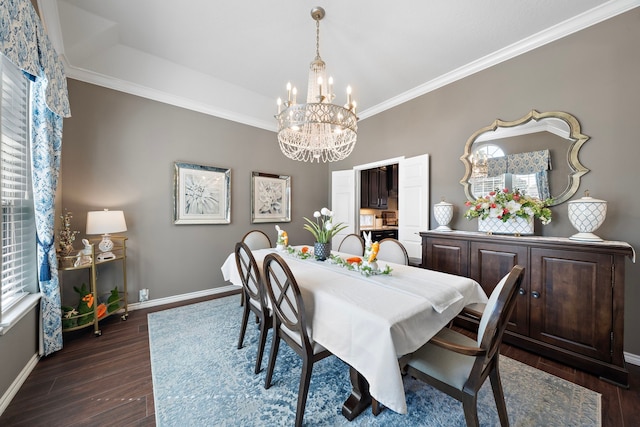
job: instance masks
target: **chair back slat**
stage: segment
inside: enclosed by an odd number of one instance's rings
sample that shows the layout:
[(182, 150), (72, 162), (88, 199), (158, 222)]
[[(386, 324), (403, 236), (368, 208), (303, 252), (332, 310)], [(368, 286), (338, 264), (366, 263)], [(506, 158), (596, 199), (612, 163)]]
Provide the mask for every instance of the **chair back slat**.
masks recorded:
[(266, 306), (267, 299), (264, 290), (261, 279), (260, 271), (248, 245), (242, 242), (237, 242), (235, 248), (235, 255), (236, 263), (241, 279), (243, 287), (248, 297), (255, 301), (260, 303), (261, 306)]
[(510, 317), (516, 304), (516, 297), (524, 276), (524, 267), (517, 265), (511, 271), (503, 277), (493, 290), (482, 315), (478, 329), (478, 346), (487, 350), (486, 360), (494, 357), (498, 351), (502, 340), (502, 336), (509, 322)]
[(279, 255), (271, 253), (266, 256), (264, 262), (265, 287), (269, 298), (271, 302), (274, 315), (280, 323), (290, 330), (299, 334), (305, 347), (311, 348), (311, 342), (307, 332), (305, 310), (301, 293), (295, 278), (286, 262)]

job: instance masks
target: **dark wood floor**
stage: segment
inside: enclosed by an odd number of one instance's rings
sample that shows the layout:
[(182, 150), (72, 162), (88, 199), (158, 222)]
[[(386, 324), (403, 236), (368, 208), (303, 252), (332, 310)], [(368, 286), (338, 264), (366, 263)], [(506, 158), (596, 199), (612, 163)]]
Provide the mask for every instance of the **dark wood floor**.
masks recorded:
[[(110, 426), (155, 426), (154, 406), (147, 327), (147, 313), (173, 307), (182, 304), (174, 304), (130, 312), (128, 321), (121, 321), (118, 316), (112, 316), (101, 323), (102, 336), (95, 338), (89, 329), (65, 335), (65, 345), (63, 350), (40, 361), (23, 386), (0, 418), (0, 426), (85, 426), (89, 425)], [(607, 427), (625, 427), (640, 426), (640, 413), (637, 409), (640, 402), (640, 367), (630, 365), (630, 389), (622, 389), (590, 375), (510, 346), (503, 345), (502, 354), (598, 392), (602, 394), (602, 426)], [(209, 298), (189, 301), (201, 301)]]

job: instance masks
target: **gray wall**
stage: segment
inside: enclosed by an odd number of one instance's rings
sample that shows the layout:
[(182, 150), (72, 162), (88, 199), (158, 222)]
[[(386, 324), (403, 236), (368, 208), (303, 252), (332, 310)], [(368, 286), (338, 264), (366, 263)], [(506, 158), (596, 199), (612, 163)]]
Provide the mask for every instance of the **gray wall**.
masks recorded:
[[(637, 9), (428, 94), (359, 123), (359, 141), (353, 154), (346, 161), (329, 165), (298, 164), (280, 155), (274, 133), (257, 129), (72, 80), (68, 81), (73, 117), (65, 120), (62, 162), (62, 207), (74, 212), (73, 227), (84, 232), (86, 211), (105, 208), (124, 209), (128, 225), (130, 298), (137, 301), (137, 288), (148, 287), (152, 299), (199, 291), (224, 284), (219, 268), (235, 243), (249, 228), (261, 228), (275, 238), (273, 223), (254, 227), (250, 222), (250, 172), (257, 171), (292, 175), (293, 199), (292, 222), (286, 226), (293, 244), (310, 242), (310, 235), (302, 229), (302, 218), (328, 203), (330, 171), (403, 155), (431, 154), (431, 203), (443, 196), (457, 207), (452, 227), (472, 231), (478, 226), (462, 218), (464, 194), (459, 181), (465, 171), (459, 159), (468, 136), (496, 119), (516, 120), (532, 109), (543, 111), (566, 111), (578, 117), (584, 133), (591, 137), (580, 154), (581, 162), (592, 171), (584, 176), (579, 192), (589, 189), (593, 196), (609, 201), (607, 221), (596, 233), (609, 240), (623, 240), (640, 249), (640, 198), (637, 193), (640, 123), (636, 116), (640, 113), (640, 58), (637, 54), (640, 37), (640, 10)], [(232, 224), (226, 225), (178, 226), (171, 224), (173, 161), (184, 161), (232, 168)], [(627, 262), (625, 351), (640, 356), (640, 312), (634, 308), (640, 304), (640, 266)], [(24, 320), (0, 340), (0, 360), (14, 359), (17, 367), (26, 365), (34, 350), (35, 332), (33, 320)], [(554, 222), (540, 230), (546, 236), (569, 236), (575, 232), (567, 218), (566, 204), (553, 208)], [(17, 374), (4, 368), (0, 373), (0, 394), (4, 393)], [(26, 324), (34, 335), (18, 334)]]
[[(638, 194), (640, 147), (640, 54), (640, 8), (629, 12), (442, 88), (359, 123), (358, 142), (353, 154), (343, 162), (330, 166), (332, 170), (343, 169), (377, 160), (403, 155), (410, 156), (426, 153), (431, 154), (431, 204), (439, 202), (441, 195), (456, 206), (452, 227), (463, 230), (477, 230), (477, 221), (468, 221), (463, 217), (465, 197), (460, 181), (465, 171), (460, 158), (467, 139), (477, 130), (492, 123), (497, 118), (510, 121), (518, 119), (533, 109), (540, 111), (565, 111), (574, 115), (581, 124), (583, 133), (591, 137), (580, 152), (580, 160), (591, 171), (582, 178), (580, 187), (574, 199), (582, 197), (584, 190), (589, 189), (591, 196), (609, 201), (606, 221), (596, 234), (608, 240), (625, 241), (640, 250), (640, 198)], [(636, 308), (640, 303), (640, 265), (626, 261), (625, 351), (640, 356), (640, 313)], [(552, 208), (553, 222), (545, 227), (536, 222), (536, 228), (545, 236), (570, 236), (577, 232), (568, 221), (566, 203)], [(438, 226), (432, 218), (431, 228)]]
[[(259, 228), (266, 232), (274, 243), (277, 234), (273, 224), (251, 224), (250, 205), (251, 171), (257, 171), (292, 176), (292, 222), (281, 225), (289, 233), (292, 243), (310, 242), (311, 235), (302, 229), (302, 216), (311, 216), (314, 210), (326, 205), (328, 196), (327, 165), (305, 164), (288, 160), (281, 155), (274, 133), (76, 81), (69, 80), (69, 90), (73, 117), (65, 120), (62, 162), (62, 206), (74, 213), (74, 228), (84, 233), (87, 210), (107, 208), (124, 210), (128, 228), (128, 275), (131, 299), (137, 302), (138, 288), (149, 288), (151, 299), (167, 297), (225, 285), (220, 268), (235, 243), (250, 229)], [(231, 169), (231, 225), (173, 225), (173, 185), (175, 160)]]

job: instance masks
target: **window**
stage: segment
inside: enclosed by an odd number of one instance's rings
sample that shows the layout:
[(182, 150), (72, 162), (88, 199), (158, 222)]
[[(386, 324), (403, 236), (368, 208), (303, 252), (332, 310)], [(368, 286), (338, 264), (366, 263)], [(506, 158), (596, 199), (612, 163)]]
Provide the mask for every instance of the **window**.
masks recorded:
[[(532, 197), (539, 197), (539, 193), (536, 181), (536, 174), (517, 175), (519, 174), (504, 173), (500, 175), (489, 177), (486, 176), (472, 177), (470, 181), (472, 194), (478, 197), (485, 196), (496, 189), (508, 188), (513, 191), (517, 189)], [(502, 157), (505, 155), (503, 151), (499, 146), (491, 144), (484, 144), (474, 152), (474, 158), (484, 159), (484, 165), (486, 169), (486, 159), (497, 157)]]
[(511, 188), (520, 190), (526, 194), (532, 197), (539, 197), (539, 192), (536, 180), (536, 174), (524, 174), (526, 175), (512, 174), (512, 184)]
[(2, 95), (0, 114), (1, 137), (0, 146), (0, 203), (2, 207), (2, 219), (1, 228), (2, 250), (1, 266), (2, 270), (0, 308), (0, 323), (4, 313), (29, 293), (37, 291), (35, 222), (31, 181), (30, 136), (29, 79), (13, 64), (5, 56), (0, 54), (0, 73), (2, 77), (0, 84)]
[[(492, 177), (487, 177), (485, 168), (485, 176), (479, 177), (472, 177), (471, 182), (471, 192), (477, 197), (485, 196), (497, 188), (505, 188), (505, 174)], [(474, 152), (474, 157), (484, 159), (484, 165), (486, 168), (486, 159), (505, 156), (502, 149), (496, 145), (487, 144), (482, 146)]]

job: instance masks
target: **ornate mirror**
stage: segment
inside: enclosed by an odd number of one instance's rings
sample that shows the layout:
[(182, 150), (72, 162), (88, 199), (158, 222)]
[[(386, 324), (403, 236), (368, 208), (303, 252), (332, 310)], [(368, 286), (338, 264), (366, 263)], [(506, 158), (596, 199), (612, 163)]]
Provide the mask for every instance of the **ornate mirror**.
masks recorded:
[(464, 153), (460, 158), (465, 166), (465, 174), (461, 181), (468, 199), (473, 200), (484, 195), (496, 188), (523, 189), (527, 194), (543, 199), (552, 198), (551, 206), (565, 202), (573, 196), (579, 187), (580, 177), (589, 171), (580, 163), (578, 155), (581, 146), (590, 138), (581, 133), (580, 124), (574, 116), (565, 112), (540, 112), (534, 110), (516, 121), (506, 122), (497, 118), (491, 125), (478, 130), (466, 142)]

